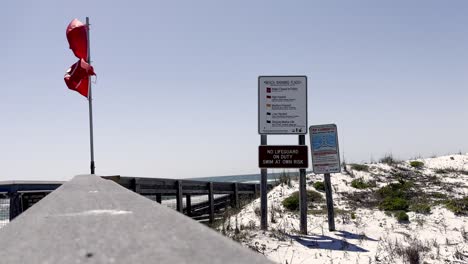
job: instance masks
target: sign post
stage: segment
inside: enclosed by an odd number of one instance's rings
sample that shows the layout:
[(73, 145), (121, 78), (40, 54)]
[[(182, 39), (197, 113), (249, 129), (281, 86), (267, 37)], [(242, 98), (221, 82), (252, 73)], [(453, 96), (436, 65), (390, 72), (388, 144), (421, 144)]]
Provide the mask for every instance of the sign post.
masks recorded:
[[(268, 227), (267, 221), (267, 217), (268, 213), (267, 206), (267, 168), (262, 168), (261, 171), (260, 195), (261, 197), (261, 229), (263, 230), (267, 230), (267, 225)], [(267, 145), (267, 135), (261, 135), (261, 145)]]
[[(307, 200), (306, 179), (306, 170), (305, 168), (301, 168), (299, 171), (299, 193), (300, 197), (299, 198), (300, 220), (300, 232), (305, 235), (307, 235)], [(305, 135), (299, 135), (298, 142), (300, 146), (305, 145)], [(308, 161), (308, 159), (306, 156), (306, 160)]]
[(339, 173), (341, 169), (338, 140), (337, 127), (335, 124), (330, 124), (326, 125), (318, 125), (309, 127), (310, 133), (311, 151), (314, 174), (324, 174), (324, 179), (328, 216), (329, 231), (335, 231), (333, 199), (332, 198), (332, 188), (330, 178), (330, 173)]
[[(301, 233), (307, 234), (307, 206), (305, 170), (308, 164), (307, 147), (305, 147), (305, 160), (304, 157), (304, 148), (301, 146), (267, 146), (267, 135), (299, 135), (299, 145), (305, 145), (305, 134), (307, 134), (307, 76), (259, 76), (258, 81), (258, 132), (261, 136), (261, 145), (259, 149), (259, 166), (261, 169), (261, 229), (267, 230), (267, 168), (300, 168), (300, 205)], [(277, 154), (270, 154), (275, 151), (272, 147), (280, 147), (278, 148), (292, 147), (291, 152), (282, 156), (270, 157), (267, 155), (279, 155)]]

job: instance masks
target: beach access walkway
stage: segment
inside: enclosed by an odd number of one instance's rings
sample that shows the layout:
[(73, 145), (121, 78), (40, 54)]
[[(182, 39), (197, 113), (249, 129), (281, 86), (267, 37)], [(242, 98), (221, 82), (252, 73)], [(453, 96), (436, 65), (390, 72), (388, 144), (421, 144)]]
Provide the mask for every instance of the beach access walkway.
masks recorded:
[[(270, 263), (265, 257), (241, 246), (204, 225), (178, 212), (142, 196), (124, 187), (113, 180), (107, 180), (95, 175), (80, 175), (65, 183), (18, 216), (10, 223), (0, 229), (0, 259), (6, 263), (100, 263), (221, 263), (225, 264), (236, 263)], [(184, 193), (184, 181), (176, 185), (182, 195), (188, 194), (189, 188)], [(208, 185), (208, 192), (214, 194), (214, 183)], [(135, 178), (136, 187), (141, 182)]]

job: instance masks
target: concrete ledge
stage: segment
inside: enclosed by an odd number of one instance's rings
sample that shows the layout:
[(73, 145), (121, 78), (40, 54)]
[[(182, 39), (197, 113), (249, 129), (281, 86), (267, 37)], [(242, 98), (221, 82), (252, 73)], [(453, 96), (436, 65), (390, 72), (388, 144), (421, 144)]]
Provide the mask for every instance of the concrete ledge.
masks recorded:
[(2, 263), (180, 263), (271, 263), (266, 258), (245, 248), (185, 216), (169, 208), (162, 206), (128, 190), (109, 180), (105, 180), (93, 175), (79, 175), (61, 186), (0, 230), (0, 259)]

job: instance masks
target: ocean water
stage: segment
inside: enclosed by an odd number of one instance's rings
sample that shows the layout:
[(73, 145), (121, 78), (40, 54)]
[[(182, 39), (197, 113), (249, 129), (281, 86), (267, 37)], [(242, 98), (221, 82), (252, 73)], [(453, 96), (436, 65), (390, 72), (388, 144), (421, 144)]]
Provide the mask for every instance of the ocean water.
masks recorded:
[(0, 228), (1, 228), (9, 222), (9, 199), (6, 199), (0, 198)]
[[(243, 174), (245, 175), (241, 175), (219, 176), (205, 177), (193, 178), (189, 178), (187, 179), (194, 180), (206, 181), (221, 182), (230, 182), (253, 183), (260, 183), (260, 179), (261, 175), (259, 174)], [(268, 173), (268, 182), (273, 182), (278, 181), (282, 174), (284, 173), (282, 172), (278, 173)], [(287, 172), (287, 175), (290, 176), (295, 177), (293, 176), (298, 176), (300, 174), (297, 172)]]
[[(260, 183), (260, 174), (245, 174), (243, 175), (216, 176), (209, 177), (205, 177), (189, 178), (186, 179), (203, 181), (224, 182), (229, 182), (252, 183)], [(0, 199), (0, 228), (1, 228), (8, 223), (9, 215), (9, 199)], [(269, 172), (268, 175), (268, 183), (274, 183), (275, 181), (279, 181), (279, 179), (285, 172), (277, 172), (273, 173)], [(286, 172), (286, 175), (293, 177), (298, 176), (299, 172)], [(165, 200), (169, 200), (173, 197), (165, 197), (164, 201)]]

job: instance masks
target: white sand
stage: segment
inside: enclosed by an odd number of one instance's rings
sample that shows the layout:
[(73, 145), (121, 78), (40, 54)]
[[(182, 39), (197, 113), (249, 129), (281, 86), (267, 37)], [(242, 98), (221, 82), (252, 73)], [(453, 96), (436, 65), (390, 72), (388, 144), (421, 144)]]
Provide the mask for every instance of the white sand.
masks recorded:
[[(293, 181), (292, 186), (277, 186), (268, 195), (269, 217), (269, 231), (259, 231), (260, 219), (254, 210), (260, 206), (259, 198), (246, 206), (236, 215), (225, 221), (225, 233), (230, 236), (235, 236), (236, 221), (241, 233), (237, 235), (243, 245), (255, 249), (277, 263), (299, 264), (316, 263), (408, 263), (402, 253), (395, 249), (395, 243), (402, 248), (420, 243), (429, 249), (420, 253), (420, 263), (468, 263), (468, 236), (463, 237), (463, 230), (468, 231), (468, 217), (455, 215), (442, 205), (431, 208), (431, 213), (427, 215), (408, 212), (410, 223), (398, 223), (395, 217), (389, 216), (376, 208), (368, 208), (360, 207), (353, 209), (343, 195), (360, 192), (370, 192), (371, 190), (359, 190), (351, 187), (352, 176), (340, 173), (332, 175), (332, 181), (335, 209), (351, 210), (355, 213), (356, 219), (351, 219), (350, 212), (335, 216), (336, 232), (329, 232), (326, 215), (308, 215), (308, 237), (298, 235), (299, 225), (298, 213), (285, 210), (281, 203), (283, 199), (298, 189), (298, 183)], [(443, 168), (452, 168), (468, 170), (468, 155), (451, 155), (435, 158), (421, 159), (425, 164), (420, 181), (436, 175), (442, 184), (425, 183), (422, 188), (423, 191), (435, 191), (447, 194), (452, 197), (462, 197), (467, 195), (468, 185), (468, 175), (458, 173), (436, 174), (433, 170)], [(369, 164), (370, 172), (354, 172), (354, 176), (377, 180), (377, 188), (396, 180), (391, 175), (392, 167), (385, 164)], [(308, 181), (323, 180), (323, 175), (307, 175)], [(271, 223), (271, 206), (276, 207), (275, 214), (276, 223)], [(398, 166), (415, 171), (407, 161)], [(446, 190), (447, 185), (453, 187), (451, 191)], [(308, 189), (314, 190), (313, 186), (307, 185)]]

